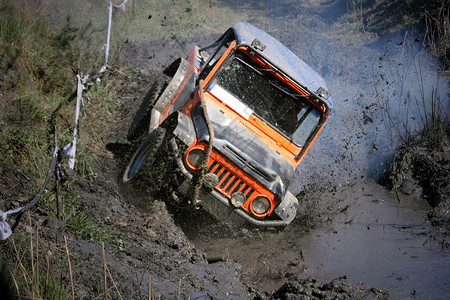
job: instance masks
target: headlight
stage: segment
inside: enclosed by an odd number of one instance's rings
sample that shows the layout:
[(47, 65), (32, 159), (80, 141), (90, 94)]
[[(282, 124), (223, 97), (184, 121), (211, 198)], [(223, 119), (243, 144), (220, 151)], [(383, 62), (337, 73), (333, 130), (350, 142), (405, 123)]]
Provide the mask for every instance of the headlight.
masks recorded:
[(270, 208), (270, 200), (265, 197), (258, 197), (254, 199), (251, 204), (251, 208), (254, 213), (258, 215), (263, 215), (267, 213), (267, 212)]
[(188, 153), (188, 155), (187, 159), (189, 164), (196, 169), (200, 168), (203, 161), (206, 155), (204, 151), (200, 149), (194, 149)]

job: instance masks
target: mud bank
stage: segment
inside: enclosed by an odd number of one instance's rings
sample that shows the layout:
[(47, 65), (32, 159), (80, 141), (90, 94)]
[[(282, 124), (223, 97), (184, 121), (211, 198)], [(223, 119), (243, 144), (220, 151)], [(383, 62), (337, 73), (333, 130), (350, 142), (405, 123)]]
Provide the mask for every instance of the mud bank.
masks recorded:
[(391, 189), (400, 193), (424, 199), (434, 208), (429, 214), (430, 222), (449, 234), (450, 224), (450, 187), (448, 183), (450, 182), (450, 169), (448, 157), (450, 156), (450, 141), (447, 121), (444, 116), (435, 126), (428, 128), (419, 134), (413, 136), (402, 144), (397, 153), (386, 177), (386, 181)]

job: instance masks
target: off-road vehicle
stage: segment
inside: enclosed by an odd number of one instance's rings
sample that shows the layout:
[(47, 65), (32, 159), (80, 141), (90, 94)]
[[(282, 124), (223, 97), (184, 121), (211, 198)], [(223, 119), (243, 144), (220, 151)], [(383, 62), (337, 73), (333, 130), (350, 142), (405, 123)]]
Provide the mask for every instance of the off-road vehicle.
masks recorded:
[(233, 217), (261, 226), (285, 226), (294, 219), (298, 208), (298, 199), (287, 190), (295, 171), (306, 154), (331, 114), (332, 105), (324, 80), (309, 66), (273, 37), (248, 23), (242, 22), (230, 28), (214, 43), (203, 48), (194, 47), (186, 57), (175, 61), (163, 72), (170, 81), (157, 80), (144, 99), (128, 131), (128, 140), (139, 145), (125, 169), (122, 181), (127, 182), (139, 172), (139, 176), (146, 176), (143, 169), (151, 170), (158, 152), (163, 146), (170, 149), (167, 153), (176, 164), (167, 180), (171, 182), (173, 197), (186, 200), (205, 209), (220, 219)]

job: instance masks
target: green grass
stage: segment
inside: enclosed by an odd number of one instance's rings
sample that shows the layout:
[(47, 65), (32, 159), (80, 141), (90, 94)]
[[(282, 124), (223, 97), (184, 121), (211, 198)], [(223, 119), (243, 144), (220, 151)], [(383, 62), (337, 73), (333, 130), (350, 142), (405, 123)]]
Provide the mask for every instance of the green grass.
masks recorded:
[(79, 205), (75, 198), (74, 199), (65, 204), (64, 221), (66, 223), (68, 231), (84, 240), (92, 242), (109, 244), (118, 250), (124, 249), (124, 241), (113, 234), (108, 228), (102, 224), (109, 219), (101, 220), (95, 220), (84, 212), (86, 209)]
[(71, 27), (69, 19), (62, 29), (55, 28), (34, 12), (16, 2), (8, 1), (0, 1), (0, 51), (3, 62), (0, 72), (4, 79), (1, 86), (3, 95), (7, 102), (3, 115), (2, 130), (0, 134), (0, 161), (31, 172), (35, 177), (45, 178), (53, 147), (53, 125), (64, 130), (68, 125), (74, 110), (64, 106), (71, 95), (75, 91), (76, 83), (73, 69), (77, 67), (80, 56), (78, 50), (74, 45), (76, 37), (76, 30)]

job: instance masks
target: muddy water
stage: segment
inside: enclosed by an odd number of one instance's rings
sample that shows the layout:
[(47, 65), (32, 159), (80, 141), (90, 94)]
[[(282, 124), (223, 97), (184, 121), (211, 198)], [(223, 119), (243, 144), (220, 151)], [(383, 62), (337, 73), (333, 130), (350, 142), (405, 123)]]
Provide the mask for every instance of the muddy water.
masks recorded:
[[(429, 236), (436, 236), (425, 221), (428, 208), (425, 203), (402, 197), (401, 201), (367, 178), (376, 178), (383, 174), (395, 151), (402, 134), (414, 132), (421, 124), (423, 108), (418, 108), (417, 100), (421, 101), (421, 95), (430, 95), (436, 91), (442, 96), (444, 107), (449, 111), (449, 88), (447, 80), (439, 78), (437, 68), (414, 32), (409, 29), (392, 35), (357, 30), (345, 15), (349, 11), (346, 0), (263, 1), (249, 0), (244, 6), (240, 0), (212, 1), (229, 6), (247, 16), (246, 20), (275, 36), (320, 73), (328, 84), (335, 106), (332, 117), (300, 167), (290, 188), (295, 195), (311, 184), (337, 186), (332, 191), (324, 190), (315, 196), (309, 195), (317, 206), (307, 213), (308, 218), (298, 218), (282, 232), (254, 230), (229, 230), (203, 214), (174, 213), (177, 222), (192, 242), (208, 255), (218, 255), (240, 263), (245, 280), (266, 291), (272, 291), (282, 285), (286, 272), (310, 274), (326, 280), (345, 274), (351, 279), (365, 282), (369, 285), (389, 289), (393, 298), (422, 297), (438, 298), (449, 293), (449, 265), (448, 250), (441, 251), (439, 243)], [(168, 47), (160, 49), (153, 44), (136, 48), (148, 62), (148, 55), (143, 49), (165, 54), (155, 57), (146, 64), (148, 68), (158, 70), (175, 58), (186, 53), (191, 43), (204, 37), (194, 37), (179, 43), (167, 54)], [(128, 55), (134, 59), (140, 55)]]
[(347, 187), (344, 193), (340, 193), (340, 197), (347, 196), (344, 202), (348, 203), (354, 202), (345, 211), (333, 217), (319, 228), (302, 237), (297, 241), (302, 245), (305, 262), (305, 273), (320, 279), (327, 280), (344, 275), (351, 279), (365, 282), (368, 285), (388, 289), (393, 299), (401, 299), (419, 297), (437, 299), (444, 299), (450, 295), (450, 252), (448, 248), (442, 248), (441, 242), (443, 238), (426, 223), (426, 214), (430, 207), (422, 200), (401, 195), (398, 200), (395, 194), (387, 191), (375, 183), (368, 182)]
[(321, 208), (312, 212), (320, 220), (315, 230), (306, 230), (312, 225), (299, 218), (291, 226), (280, 232), (263, 231), (255, 229), (247, 230), (232, 230), (221, 226), (214, 222), (195, 217), (196, 222), (189, 222), (188, 226), (181, 225), (189, 238), (199, 249), (212, 256), (220, 255), (231, 261), (235, 261), (242, 265), (242, 272), (246, 281), (265, 291), (272, 292), (282, 284), (286, 273), (310, 275), (320, 280), (327, 281), (346, 275), (349, 280), (365, 282), (368, 287), (388, 289), (392, 299), (421, 298), (444, 299), (450, 294), (450, 253), (448, 248), (442, 248), (441, 240), (445, 238), (434, 231), (426, 221), (426, 214), (430, 207), (424, 201), (404, 196), (397, 197), (373, 181), (367, 180), (338, 187), (334, 192), (319, 192)]

